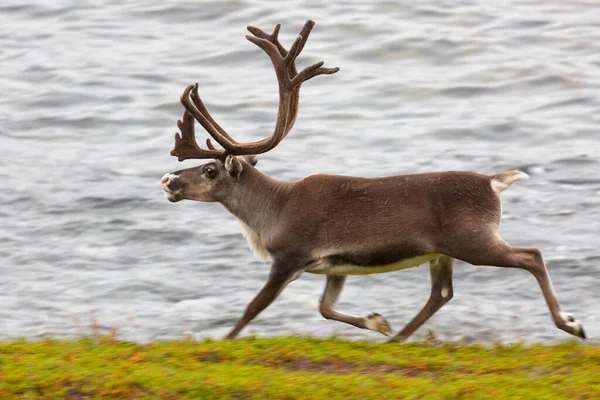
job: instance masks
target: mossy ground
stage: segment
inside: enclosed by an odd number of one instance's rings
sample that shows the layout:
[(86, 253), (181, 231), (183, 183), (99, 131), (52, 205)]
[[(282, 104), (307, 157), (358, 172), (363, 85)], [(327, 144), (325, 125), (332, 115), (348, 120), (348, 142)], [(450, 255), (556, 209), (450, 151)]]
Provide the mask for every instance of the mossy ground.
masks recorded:
[(498, 345), (492, 346), (431, 343), (391, 344), (293, 337), (198, 342), (187, 340), (140, 344), (117, 341), (114, 337), (86, 338), (74, 341), (46, 340), (40, 342), (18, 341), (0, 343), (0, 399), (248, 399), (346, 399), (363, 398), (386, 399), (497, 399), (504, 398), (527, 399), (600, 399), (600, 348), (578, 343), (567, 343), (555, 345)]

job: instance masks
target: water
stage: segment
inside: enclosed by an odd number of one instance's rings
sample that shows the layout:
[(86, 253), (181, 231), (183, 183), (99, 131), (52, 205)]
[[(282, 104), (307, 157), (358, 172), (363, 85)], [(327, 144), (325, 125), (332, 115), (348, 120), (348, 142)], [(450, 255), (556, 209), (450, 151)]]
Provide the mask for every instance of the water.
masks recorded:
[[(295, 128), (277, 149), (260, 157), (259, 169), (280, 179), (297, 180), (314, 173), (374, 176), (452, 169), (492, 173), (519, 167), (532, 176), (505, 192), (501, 235), (519, 247), (541, 247), (564, 310), (580, 318), (592, 338), (600, 334), (600, 251), (597, 244), (600, 227), (600, 30), (600, 8), (595, 1), (503, 1), (350, 2), (346, 1), (310, 2), (300, 8), (294, 2), (90, 1), (3, 1), (0, 7), (0, 167), (0, 304), (0, 337), (70, 337), (118, 328), (120, 338), (140, 341), (169, 338), (223, 336), (267, 278), (268, 268), (250, 253), (237, 222), (220, 205), (185, 202), (170, 204), (164, 198), (158, 181), (164, 173), (196, 164), (170, 157), (176, 120), (182, 113), (178, 95), (195, 80), (214, 117), (238, 140), (258, 139), (271, 133), (277, 106), (276, 82), (268, 58), (244, 38), (247, 23), (269, 30), (281, 21), (283, 42), (288, 46), (308, 17), (318, 22), (299, 62), (303, 65), (321, 60), (342, 70), (334, 76), (317, 77), (303, 86), (300, 114)], [(430, 328), (442, 339), (556, 341), (569, 337), (554, 327), (535, 279), (525, 272), (459, 263), (455, 269), (455, 298), (413, 336), (421, 339)], [(349, 278), (337, 309), (356, 314), (377, 310), (399, 330), (424, 305), (430, 288), (427, 266), (393, 273)], [(316, 309), (325, 277), (305, 274), (243, 332), (264, 335), (297, 334), (379, 339), (379, 335), (323, 319)]]

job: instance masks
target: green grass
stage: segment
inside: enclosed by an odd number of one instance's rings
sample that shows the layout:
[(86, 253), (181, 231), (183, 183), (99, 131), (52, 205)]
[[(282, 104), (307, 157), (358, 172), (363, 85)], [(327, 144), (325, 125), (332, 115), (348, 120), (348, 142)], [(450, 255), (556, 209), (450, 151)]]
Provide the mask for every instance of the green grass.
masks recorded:
[(401, 399), (600, 399), (600, 348), (578, 343), (567, 343), (555, 345), (499, 345), (492, 346), (424, 343), (390, 344), (293, 337), (198, 342), (187, 340), (141, 344), (121, 342), (112, 337), (79, 339), (75, 341), (45, 340), (40, 342), (18, 341), (0, 343), (0, 399), (249, 399), (353, 399), (358, 398)]

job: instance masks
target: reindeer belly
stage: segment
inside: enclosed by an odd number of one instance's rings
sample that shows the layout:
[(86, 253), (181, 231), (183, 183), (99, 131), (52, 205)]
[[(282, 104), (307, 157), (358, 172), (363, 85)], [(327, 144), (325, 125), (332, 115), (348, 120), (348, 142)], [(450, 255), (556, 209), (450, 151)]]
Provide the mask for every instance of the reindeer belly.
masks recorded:
[(329, 257), (321, 258), (311, 263), (305, 271), (311, 273), (320, 274), (343, 275), (363, 275), (368, 274), (390, 272), (415, 267), (432, 260), (439, 258), (440, 254), (434, 253), (403, 259), (395, 262), (379, 265), (363, 265), (354, 263), (350, 260), (337, 257)]

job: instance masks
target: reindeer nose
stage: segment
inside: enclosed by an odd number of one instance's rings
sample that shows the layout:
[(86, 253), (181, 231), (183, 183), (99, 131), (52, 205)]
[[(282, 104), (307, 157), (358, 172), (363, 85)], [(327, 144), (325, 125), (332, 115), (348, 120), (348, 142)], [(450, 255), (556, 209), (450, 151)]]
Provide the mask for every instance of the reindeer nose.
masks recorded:
[(161, 179), (161, 185), (165, 185), (170, 179), (170, 178), (169, 174), (165, 174)]

